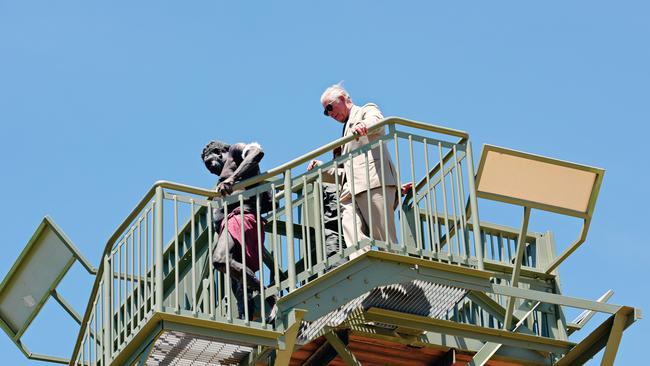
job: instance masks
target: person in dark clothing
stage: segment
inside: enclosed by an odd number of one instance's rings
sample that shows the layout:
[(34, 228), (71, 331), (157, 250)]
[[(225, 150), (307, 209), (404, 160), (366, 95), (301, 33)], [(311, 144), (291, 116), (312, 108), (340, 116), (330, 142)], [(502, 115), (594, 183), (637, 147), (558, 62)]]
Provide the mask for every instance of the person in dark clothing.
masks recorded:
[[(342, 242), (339, 248), (339, 230), (337, 203), (336, 186), (328, 183), (322, 183), (323, 205), (323, 213), (325, 245), (328, 257), (339, 252), (340, 248), (345, 248), (345, 244)], [(341, 239), (343, 241), (342, 236)]]
[[(335, 184), (323, 182), (321, 184), (323, 215), (324, 243), (325, 244), (326, 256), (329, 257), (341, 252), (346, 247), (342, 232), (342, 227), (339, 219), (338, 196)], [(325, 270), (326, 272), (346, 262), (343, 258), (336, 263), (330, 263)], [(341, 147), (336, 147), (333, 152), (333, 159), (338, 158), (341, 154)]]
[[(236, 203), (230, 204), (227, 208), (227, 217), (225, 217), (223, 207), (213, 209), (213, 224), (215, 235), (215, 247), (212, 253), (212, 261), (214, 268), (222, 273), (226, 273), (227, 263), (230, 269), (231, 287), (237, 301), (239, 319), (245, 318), (244, 291), (248, 292), (249, 319), (253, 315), (253, 291), (260, 290), (260, 283), (255, 274), (259, 269), (259, 246), (263, 247), (265, 221), (259, 222), (261, 233), (259, 239), (257, 233), (257, 203), (255, 195), (244, 199), (242, 204)], [(212, 141), (205, 146), (202, 152), (201, 157), (207, 169), (212, 173), (221, 177), (216, 189), (223, 197), (239, 194), (244, 191), (233, 191), (233, 185), (260, 174), (259, 163), (265, 155), (258, 143), (239, 143), (230, 145), (220, 141)], [(260, 195), (260, 214), (268, 211), (270, 205), (270, 195), (266, 193)], [(269, 321), (273, 318), (275, 310), (275, 297), (273, 296), (267, 300), (273, 309)], [(243, 288), (245, 275), (247, 289)], [(244, 249), (244, 256), (242, 256), (242, 245)]]

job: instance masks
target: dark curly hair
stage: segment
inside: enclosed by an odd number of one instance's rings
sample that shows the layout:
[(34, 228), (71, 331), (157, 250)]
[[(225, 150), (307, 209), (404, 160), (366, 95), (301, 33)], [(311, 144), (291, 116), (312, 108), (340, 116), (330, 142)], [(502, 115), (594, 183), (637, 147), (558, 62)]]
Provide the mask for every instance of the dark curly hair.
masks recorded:
[(229, 150), (230, 146), (230, 145), (223, 142), (222, 141), (214, 140), (215, 141), (210, 141), (204, 148), (201, 154), (201, 159), (204, 160), (206, 156), (213, 152), (217, 150)]

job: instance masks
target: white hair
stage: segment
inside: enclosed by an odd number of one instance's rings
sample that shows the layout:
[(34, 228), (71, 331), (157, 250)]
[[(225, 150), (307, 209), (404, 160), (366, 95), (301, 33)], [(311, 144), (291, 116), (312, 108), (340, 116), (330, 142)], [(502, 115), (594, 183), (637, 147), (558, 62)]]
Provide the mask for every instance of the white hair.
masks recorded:
[(256, 148), (260, 150), (262, 150), (262, 148), (260, 144), (256, 142), (252, 142), (252, 143), (246, 145), (243, 151), (242, 156), (246, 157), (246, 156), (251, 149)]
[(343, 96), (348, 99), (350, 99), (349, 93), (347, 92), (343, 86), (343, 81), (340, 81), (340, 82), (329, 87), (323, 92), (320, 99), (322, 105), (325, 102), (326, 98), (333, 99), (335, 99), (341, 96)]

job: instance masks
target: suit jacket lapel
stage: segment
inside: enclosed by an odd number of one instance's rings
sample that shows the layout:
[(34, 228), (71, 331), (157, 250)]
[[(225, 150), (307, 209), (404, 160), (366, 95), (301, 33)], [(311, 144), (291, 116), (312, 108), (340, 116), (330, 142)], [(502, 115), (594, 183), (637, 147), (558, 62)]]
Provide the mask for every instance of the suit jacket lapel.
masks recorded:
[[(357, 115), (360, 110), (359, 106), (353, 105), (351, 109), (350, 114), (348, 120), (345, 124), (344, 132), (343, 136), (348, 136), (352, 134), (351, 125), (355, 123), (356, 121)], [(346, 143), (343, 148), (342, 151), (343, 154), (349, 152), (350, 150), (350, 143)]]

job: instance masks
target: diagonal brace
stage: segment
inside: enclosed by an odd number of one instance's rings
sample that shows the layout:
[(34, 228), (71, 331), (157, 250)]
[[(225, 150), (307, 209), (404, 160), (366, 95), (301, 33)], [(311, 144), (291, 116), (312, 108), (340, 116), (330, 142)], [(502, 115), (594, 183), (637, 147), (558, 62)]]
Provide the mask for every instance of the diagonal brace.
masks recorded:
[[(623, 306), (618, 311), (599, 326), (579, 343), (575, 346), (558, 361), (553, 366), (573, 366), (582, 365), (588, 361), (606, 346), (612, 345), (603, 357), (603, 362), (606, 361), (605, 356), (613, 363), (613, 357), (617, 350), (620, 339), (620, 331), (628, 327), (640, 317), (637, 309)], [(615, 334), (611, 333), (615, 330)], [(612, 335), (615, 338), (611, 339)]]
[[(502, 344), (497, 343), (493, 342), (487, 342), (474, 356), (468, 365), (471, 366), (481, 366), (485, 365), (494, 354), (501, 348)], [(534, 312), (541, 303), (537, 302), (516, 324), (512, 330), (515, 333), (521, 325), (524, 324), (525, 320)]]
[[(528, 207), (524, 207), (524, 215), (521, 228), (519, 234), (516, 253), (515, 264), (513, 270), (510, 286), (515, 288), (518, 287), (519, 280), (526, 244), (525, 240), (530, 216), (531, 209)], [(512, 321), (512, 317), (515, 303), (517, 299), (516, 297), (509, 297), (507, 305), (503, 327), (504, 331), (510, 328)]]
[(332, 346), (336, 351), (343, 361), (349, 366), (361, 366), (361, 364), (355, 357), (347, 348), (346, 346), (336, 334), (332, 331), (327, 331), (324, 335), (327, 340)]
[[(302, 366), (315, 366), (328, 365), (331, 361), (335, 359), (338, 354), (334, 347), (330, 343), (326, 341), (319, 348), (315, 350), (309, 358), (305, 360)], [(342, 329), (335, 331), (336, 336), (341, 339), (342, 343), (347, 346), (349, 339), (349, 329)], [(330, 330), (325, 329), (326, 333)]]
[[(592, 310), (585, 310), (569, 324), (567, 324), (567, 331), (568, 335), (570, 335), (577, 331), (581, 330), (585, 324), (589, 322), (596, 312)], [(606, 303), (609, 299), (614, 294), (613, 290), (610, 289), (597, 300), (597, 302)]]

